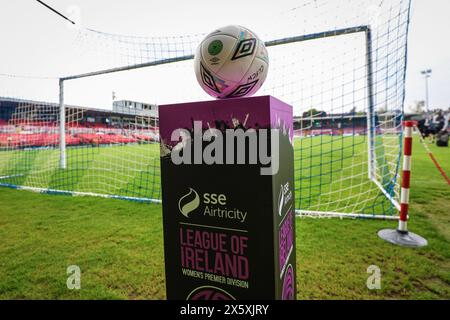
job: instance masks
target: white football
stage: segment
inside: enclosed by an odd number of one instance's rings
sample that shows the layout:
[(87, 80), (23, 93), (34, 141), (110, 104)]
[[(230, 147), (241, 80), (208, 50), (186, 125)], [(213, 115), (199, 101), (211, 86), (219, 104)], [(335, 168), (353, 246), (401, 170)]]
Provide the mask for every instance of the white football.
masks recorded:
[(230, 25), (219, 29), (206, 36), (197, 49), (194, 60), (195, 71), (198, 82), (205, 92), (214, 97), (219, 98), (231, 98), (249, 96), (253, 95), (263, 84), (266, 78), (268, 70), (269, 62), (267, 50), (263, 42), (251, 31), (243, 27), (234, 25)]

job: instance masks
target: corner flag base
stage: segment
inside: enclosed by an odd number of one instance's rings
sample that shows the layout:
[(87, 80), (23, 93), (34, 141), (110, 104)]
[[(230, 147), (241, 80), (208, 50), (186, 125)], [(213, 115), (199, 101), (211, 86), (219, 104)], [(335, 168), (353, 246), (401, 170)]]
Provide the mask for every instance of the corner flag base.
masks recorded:
[(412, 247), (417, 248), (426, 246), (428, 243), (426, 239), (414, 233), (410, 232), (401, 232), (397, 230), (391, 229), (383, 229), (378, 232), (378, 236), (382, 239), (391, 243), (394, 244), (406, 247)]

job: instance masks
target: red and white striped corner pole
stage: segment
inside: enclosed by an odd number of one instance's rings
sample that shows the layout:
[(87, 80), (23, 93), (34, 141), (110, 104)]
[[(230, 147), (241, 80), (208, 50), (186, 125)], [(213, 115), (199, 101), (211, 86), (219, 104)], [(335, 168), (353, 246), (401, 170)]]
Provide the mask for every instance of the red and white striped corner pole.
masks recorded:
[(402, 175), (400, 199), (400, 213), (398, 227), (396, 230), (392, 229), (383, 229), (378, 232), (379, 237), (391, 243), (403, 246), (412, 247), (422, 247), (427, 245), (427, 240), (418, 235), (408, 231), (407, 222), (408, 224), (409, 198), (410, 189), (411, 169), (412, 141), (412, 137), (414, 122), (412, 121), (406, 121), (403, 123), (404, 129), (404, 139), (403, 160)]
[(400, 213), (398, 229), (399, 232), (408, 233), (407, 224), (408, 216), (409, 200), (411, 169), (412, 142), (412, 135), (414, 123), (411, 121), (404, 121), (404, 148), (402, 174), (400, 202)]

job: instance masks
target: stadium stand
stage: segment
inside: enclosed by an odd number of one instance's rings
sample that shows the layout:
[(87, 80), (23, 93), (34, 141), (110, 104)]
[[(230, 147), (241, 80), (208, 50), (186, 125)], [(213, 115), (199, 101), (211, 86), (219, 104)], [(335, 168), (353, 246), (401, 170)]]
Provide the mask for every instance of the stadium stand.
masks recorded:
[[(127, 144), (144, 142), (146, 143), (158, 141), (158, 127), (148, 123), (142, 124), (142, 115), (138, 120), (136, 115), (108, 110), (81, 108), (68, 106), (66, 113), (74, 116), (66, 118), (66, 146), (95, 145)], [(17, 148), (50, 146), (59, 144), (59, 127), (57, 119), (28, 119), (18, 118), (17, 114), (21, 108), (36, 108), (36, 114), (45, 114), (44, 110), (50, 108), (58, 108), (54, 104), (5, 98), (0, 98), (0, 147)], [(157, 119), (151, 119), (153, 124), (157, 124)]]

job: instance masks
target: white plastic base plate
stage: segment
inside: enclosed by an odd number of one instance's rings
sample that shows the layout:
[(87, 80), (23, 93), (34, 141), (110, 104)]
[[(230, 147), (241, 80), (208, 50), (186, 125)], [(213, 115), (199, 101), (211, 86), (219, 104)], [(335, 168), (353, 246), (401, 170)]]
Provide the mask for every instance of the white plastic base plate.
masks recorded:
[(382, 239), (391, 243), (394, 244), (406, 247), (415, 247), (413, 248), (423, 247), (428, 244), (427, 240), (420, 236), (411, 232), (401, 232), (397, 230), (391, 229), (383, 229), (378, 232), (378, 236)]

